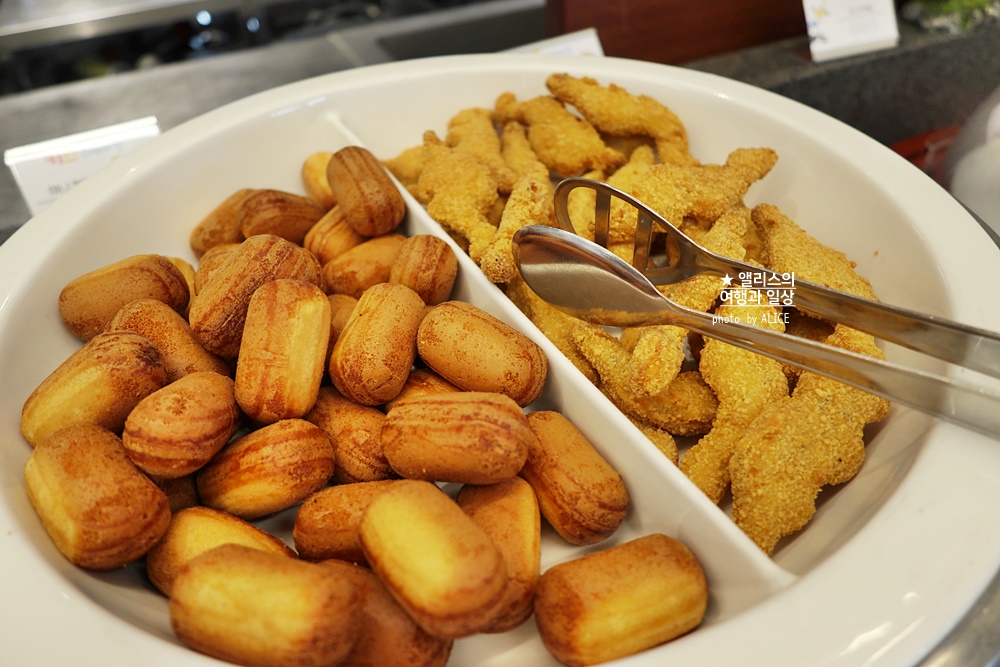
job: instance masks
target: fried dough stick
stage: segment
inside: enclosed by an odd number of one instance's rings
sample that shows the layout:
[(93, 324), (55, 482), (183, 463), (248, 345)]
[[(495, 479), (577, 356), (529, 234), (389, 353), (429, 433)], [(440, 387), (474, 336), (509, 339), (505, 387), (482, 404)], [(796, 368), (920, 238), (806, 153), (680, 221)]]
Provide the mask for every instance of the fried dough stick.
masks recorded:
[(682, 122), (669, 108), (649, 96), (631, 94), (625, 89), (614, 84), (604, 87), (590, 77), (577, 78), (564, 73), (550, 75), (546, 82), (549, 91), (558, 99), (575, 107), (593, 125), (599, 130), (610, 135), (619, 136), (643, 135), (652, 138), (655, 142), (660, 162), (689, 165), (698, 163), (689, 152), (687, 132)]
[(550, 96), (540, 96), (524, 101), (518, 101), (511, 92), (500, 94), (495, 104), (495, 117), (502, 125), (513, 119), (527, 126), (529, 141), (541, 161), (559, 177), (575, 176), (590, 170), (600, 169), (606, 171), (613, 170), (625, 162), (625, 156), (619, 152), (606, 146), (592, 125), (568, 111), (558, 100)]
[[(730, 460), (740, 440), (746, 437), (747, 428), (763, 408), (773, 402), (788, 396), (788, 382), (780, 362), (711, 338), (706, 338), (700, 357), (699, 368), (705, 380), (713, 390), (719, 402), (717, 413), (711, 430), (686, 452), (680, 463), (681, 471), (715, 503), (720, 502), (730, 485)], [(743, 323), (777, 331), (785, 330), (776, 308), (766, 304), (739, 305), (731, 302), (717, 309), (717, 314)]]
[[(730, 461), (734, 521), (765, 553), (771, 554), (780, 539), (801, 529), (815, 514), (817, 497), (823, 486), (843, 483), (853, 478), (863, 464), (865, 449), (863, 434), (865, 425), (881, 420), (887, 412), (888, 402), (871, 394), (810, 372), (803, 372), (791, 396), (770, 402), (746, 430), (746, 437), (740, 441)], [(839, 325), (826, 343), (867, 355), (882, 357), (871, 336)]]
[(461, 110), (449, 120), (445, 139), (445, 143), (460, 152), (469, 154), (488, 168), (497, 182), (498, 191), (502, 194), (510, 194), (517, 176), (506, 163), (501, 153), (501, 141), (494, 125), (492, 110), (486, 108), (474, 107)]
[[(741, 148), (730, 153), (724, 165), (708, 165), (690, 166), (659, 164), (650, 167), (634, 183), (630, 193), (677, 227), (687, 218), (694, 218), (707, 227), (730, 209), (741, 204), (749, 187), (768, 173), (777, 161), (777, 154), (769, 148)], [(635, 209), (629, 209), (624, 217), (612, 221), (612, 228), (624, 239), (634, 238), (637, 221)]]
[(426, 206), (428, 214), (448, 230), (468, 240), (470, 257), (477, 262), (492, 242), (497, 230), (489, 221), (488, 216), (498, 198), (496, 182), (489, 170), (477, 160), (468, 154), (459, 152), (445, 145), (431, 130), (424, 134), (424, 165), (413, 194)]

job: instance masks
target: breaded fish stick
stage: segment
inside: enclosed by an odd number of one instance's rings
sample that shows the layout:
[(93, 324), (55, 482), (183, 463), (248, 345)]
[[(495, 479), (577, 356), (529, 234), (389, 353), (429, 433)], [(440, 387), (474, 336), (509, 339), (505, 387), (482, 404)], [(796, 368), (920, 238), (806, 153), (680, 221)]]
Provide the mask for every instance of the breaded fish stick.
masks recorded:
[(763, 256), (767, 267), (779, 273), (793, 273), (796, 278), (816, 283), (875, 301), (876, 297), (869, 281), (856, 273), (855, 263), (847, 258), (845, 254), (823, 244), (809, 234), (777, 207), (769, 204), (761, 204), (753, 208), (752, 218), (763, 238)]
[(539, 159), (531, 145), (524, 125), (516, 121), (509, 121), (502, 126), (500, 137), (500, 147), (501, 155), (505, 163), (514, 173), (516, 177), (522, 177), (528, 174), (532, 174), (542, 177), (548, 177), (548, 169)]
[(423, 145), (408, 147), (395, 157), (383, 160), (383, 164), (400, 182), (405, 188), (410, 189), (416, 186), (423, 168)]
[[(777, 161), (777, 154), (770, 148), (742, 148), (731, 152), (722, 166), (716, 164), (693, 166), (654, 164), (635, 180), (630, 193), (677, 227), (688, 217), (694, 218), (706, 225), (710, 225), (730, 209), (743, 204), (743, 198), (751, 185), (768, 174)], [(627, 212), (629, 217), (612, 222), (616, 228), (634, 233), (637, 217), (633, 209)]]
[(655, 140), (660, 162), (675, 164), (697, 164), (689, 152), (687, 132), (682, 122), (669, 108), (653, 98), (643, 95), (634, 95), (618, 85), (601, 86), (596, 80), (588, 77), (577, 78), (561, 72), (548, 77), (546, 84), (550, 92), (559, 99), (577, 108), (584, 117), (600, 131), (617, 136), (644, 135)]
[[(665, 391), (653, 396), (639, 396), (630, 390), (630, 355), (612, 335), (599, 328), (582, 328), (574, 331), (574, 341), (579, 351), (593, 366), (600, 378), (598, 387), (616, 406), (632, 419), (660, 428), (677, 435), (689, 435), (703, 432), (708, 423), (703, 420), (707, 413), (715, 414), (716, 402), (711, 390), (697, 376), (698, 388), (689, 384), (693, 378), (681, 381), (682, 374), (678, 375)], [(679, 382), (677, 392), (670, 391)]]
[[(628, 329), (623, 333), (622, 342), (632, 354), (632, 367), (631, 388), (634, 393), (645, 396), (654, 395), (664, 390), (679, 372), (685, 357), (684, 346), (687, 331), (679, 327), (669, 325), (641, 327), (637, 332)], [(749, 220), (749, 212), (745, 207), (737, 206), (719, 218), (703, 238), (703, 245), (708, 249), (719, 254), (736, 259), (743, 259), (742, 239)], [(697, 275), (678, 283), (660, 286), (661, 292), (671, 300), (683, 306), (704, 312), (713, 307), (723, 286), (722, 278), (709, 275)]]
[[(720, 502), (729, 487), (730, 479), (729, 463), (739, 441), (746, 437), (747, 428), (765, 406), (788, 395), (788, 383), (780, 362), (711, 338), (706, 338), (700, 357), (699, 369), (720, 403), (711, 430), (686, 452), (680, 463), (681, 470), (715, 503)], [(729, 304), (721, 306), (716, 312), (719, 316), (777, 331), (783, 331), (784, 327), (777, 315), (777, 309), (769, 305), (750, 304), (746, 305)]]
[[(645, 146), (640, 146), (633, 151), (626, 163), (609, 176), (606, 180), (607, 184), (624, 192), (630, 192), (637, 179), (655, 163), (655, 156), (652, 148)], [(631, 205), (617, 198), (612, 198), (608, 234), (609, 244), (625, 243), (633, 245), (636, 231), (633, 219), (631, 226), (621, 227), (619, 223), (629, 219), (628, 211), (634, 211)], [(587, 237), (593, 239), (595, 234), (594, 222), (592, 217)]]
[(424, 134), (424, 165), (415, 189), (419, 200), (426, 202), (427, 213), (447, 229), (467, 239), (470, 257), (477, 262), (492, 242), (497, 229), (489, 223), (488, 216), (498, 197), (495, 179), (486, 167), (470, 155), (456, 151), (445, 145), (433, 132), (429, 131)]
[(619, 152), (606, 146), (597, 131), (586, 121), (572, 114), (555, 97), (541, 96), (519, 102), (512, 93), (502, 93), (495, 103), (495, 116), (502, 125), (513, 119), (527, 126), (530, 143), (541, 161), (553, 172), (560, 177), (576, 176), (589, 170), (600, 169), (606, 171), (613, 170), (625, 162), (625, 156)]
[(505, 285), (505, 293), (511, 300), (568, 359), (584, 374), (591, 383), (596, 384), (600, 378), (591, 364), (579, 351), (574, 342), (575, 331), (581, 328), (600, 328), (563, 312), (537, 296), (519, 275)]
[(517, 176), (505, 161), (501, 153), (501, 140), (494, 126), (492, 110), (486, 108), (474, 107), (461, 110), (449, 120), (445, 139), (445, 143), (457, 151), (471, 155), (488, 168), (497, 182), (498, 191), (502, 194), (510, 194)]
[(505, 283), (518, 276), (517, 266), (513, 256), (513, 236), (517, 230), (527, 225), (550, 225), (554, 219), (553, 204), (553, 188), (547, 176), (540, 179), (537, 175), (529, 174), (518, 179), (504, 208), (498, 229), (491, 243), (483, 253), (479, 261), (480, 267), (488, 279), (495, 283)]
[[(791, 396), (770, 402), (746, 430), (746, 437), (740, 441), (730, 461), (734, 522), (766, 553), (771, 554), (780, 539), (803, 528), (816, 512), (816, 497), (824, 486), (843, 483), (853, 478), (863, 463), (865, 451), (864, 426), (883, 419), (890, 405), (884, 399), (810, 372), (803, 372)], [(838, 325), (826, 343), (859, 353), (882, 358), (882, 354), (869, 335)]]

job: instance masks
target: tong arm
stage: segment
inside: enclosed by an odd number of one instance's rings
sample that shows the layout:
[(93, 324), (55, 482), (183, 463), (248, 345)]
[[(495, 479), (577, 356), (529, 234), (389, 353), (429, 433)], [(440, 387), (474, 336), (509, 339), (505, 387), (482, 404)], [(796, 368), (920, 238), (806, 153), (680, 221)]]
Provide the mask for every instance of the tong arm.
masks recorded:
[[(968, 325), (867, 299), (795, 278), (792, 300), (794, 306), (810, 314), (863, 331), (881, 339), (1000, 379), (1000, 334)], [(570, 191), (578, 187), (587, 187), (596, 191), (595, 238), (599, 245), (607, 246), (611, 197), (617, 198), (628, 203), (638, 210), (638, 227), (632, 265), (654, 284), (674, 283), (692, 276), (706, 273), (722, 277), (750, 273), (780, 279), (780, 274), (714, 253), (699, 245), (670, 222), (632, 196), (604, 183), (583, 178), (567, 178), (555, 190), (555, 208), (558, 225), (567, 231), (575, 231), (566, 210)], [(649, 248), (653, 224), (662, 229), (673, 242), (678, 256), (670, 267), (660, 268), (649, 265)]]

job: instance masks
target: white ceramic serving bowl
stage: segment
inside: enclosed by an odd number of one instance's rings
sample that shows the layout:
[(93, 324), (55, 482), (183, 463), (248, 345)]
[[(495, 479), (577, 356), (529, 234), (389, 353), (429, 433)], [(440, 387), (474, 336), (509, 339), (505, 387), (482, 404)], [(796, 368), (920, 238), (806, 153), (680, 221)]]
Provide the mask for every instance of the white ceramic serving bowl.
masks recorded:
[[(847, 253), (885, 301), (1000, 331), (993, 281), (1000, 252), (963, 208), (922, 173), (884, 147), (829, 117), (765, 91), (694, 71), (616, 59), (489, 55), (404, 62), (348, 71), (285, 86), (218, 109), (162, 135), (86, 181), (24, 226), (0, 250), (0, 663), (14, 665), (202, 665), (216, 662), (179, 645), (170, 631), (165, 600), (151, 589), (138, 565), (106, 574), (87, 573), (68, 564), (53, 547), (26, 499), (21, 471), (31, 449), (19, 434), (20, 407), (31, 390), (79, 345), (59, 321), (57, 293), (73, 277), (132, 254), (151, 252), (194, 259), (187, 244), (189, 231), (215, 204), (239, 187), (269, 187), (300, 191), (299, 168), (306, 154), (360, 142), (384, 159), (420, 142), (427, 128), (443, 134), (449, 117), (466, 106), (489, 106), (506, 89), (523, 98), (545, 93), (545, 76), (561, 70), (654, 96), (670, 106), (688, 126), (693, 154), (704, 163), (720, 163), (735, 147), (770, 146), (780, 155), (774, 171), (751, 189), (747, 201), (774, 203), (821, 240)], [(993, 530), (1000, 505), (1000, 451), (996, 442), (898, 407), (870, 433), (869, 460), (854, 482), (822, 494), (816, 518), (802, 533), (782, 543), (773, 559), (766, 557), (575, 370), (464, 256), (457, 297), (471, 300), (537, 339), (552, 359), (550, 382), (538, 406), (558, 408), (574, 421), (625, 476), (635, 507), (611, 544), (656, 531), (680, 537), (705, 565), (712, 597), (705, 625), (689, 635), (615, 665), (906, 665), (925, 654), (974, 601), (1000, 562), (1000, 534)], [(529, 622), (515, 632), (458, 641), (450, 666), (554, 665)], [(546, 531), (542, 567), (606, 546), (571, 550)], [(442, 233), (411, 200), (408, 231)], [(892, 347), (889, 358), (939, 372), (942, 365)], [(286, 536), (294, 514), (286, 512), (264, 523)], [(953, 374), (979, 383), (974, 374), (954, 370)]]

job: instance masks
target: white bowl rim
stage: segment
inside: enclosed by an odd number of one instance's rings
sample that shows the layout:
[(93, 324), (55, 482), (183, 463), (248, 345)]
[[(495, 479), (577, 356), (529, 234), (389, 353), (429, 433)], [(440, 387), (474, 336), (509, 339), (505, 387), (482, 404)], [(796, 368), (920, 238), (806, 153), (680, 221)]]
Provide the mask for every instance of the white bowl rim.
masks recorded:
[[(973, 524), (991, 518), (989, 500), (1000, 500), (1000, 493), (969, 482), (969, 478), (986, 483), (1000, 465), (994, 441), (948, 425), (935, 425), (911, 473), (880, 513), (851, 541), (808, 576), (734, 620), (691, 634), (670, 645), (675, 657), (712, 661), (731, 657), (774, 664), (890, 665), (912, 663), (931, 648), (984, 588), (1000, 559), (1000, 536), (983, 535)], [(59, 225), (64, 216), (81, 215), (99, 194), (127, 185), (130, 175), (150, 161), (176, 152), (233, 115), (251, 116), (274, 107), (282, 98), (303, 99), (327, 86), (375, 85), (399, 76), (417, 76), (469, 69), (502, 71), (519, 68), (534, 72), (581, 67), (579, 58), (505, 55), (447, 57), (388, 64), (330, 74), (261, 93), (203, 115), (165, 133), (162, 138), (127, 155), (49, 207), (0, 246), (0, 300), (28, 287), (17, 277), (30, 258), (29, 248), (50, 246), (66, 232)], [(121, 621), (76, 590), (68, 590), (57, 569), (19, 567), (17, 576), (0, 576), (5, 603), (4, 645), (26, 651), (23, 655), (75, 658), (100, 655), (102, 665), (125, 664), (139, 659), (148, 664), (216, 664), (202, 656), (169, 645)], [(916, 169), (907, 170), (887, 151), (874, 151), (868, 169), (890, 168), (898, 178), (885, 186), (889, 192), (906, 192), (914, 209), (934, 210), (953, 222), (939, 252), (975, 267), (995, 266), (1000, 252), (967, 213)], [(612, 77), (624, 67), (651, 76), (666, 73), (683, 85), (709, 87), (750, 102), (766, 102), (780, 119), (806, 119), (822, 130), (823, 142), (863, 146), (873, 141), (843, 124), (806, 107), (744, 84), (679, 68), (608, 58), (587, 60), (587, 69), (597, 75)], [(946, 281), (956, 320), (1000, 330), (1000, 315), (973, 294)], [(12, 564), (38, 557), (24, 535), (7, 530), (14, 524), (10, 506), (0, 503), (0, 530)], [(956, 514), (970, 516), (967, 527), (953, 530), (954, 543), (943, 544), (939, 533), (955, 523)], [(624, 665), (655, 664), (651, 655), (641, 654), (620, 662)], [(894, 525), (927, 526), (927, 534), (901, 533)], [(967, 279), (988, 278), (987, 268), (970, 268)], [(14, 484), (20, 471), (3, 471), (3, 486)], [(65, 628), (65, 642), (51, 641), (54, 627)], [(9, 323), (0, 322), (0, 337)]]

